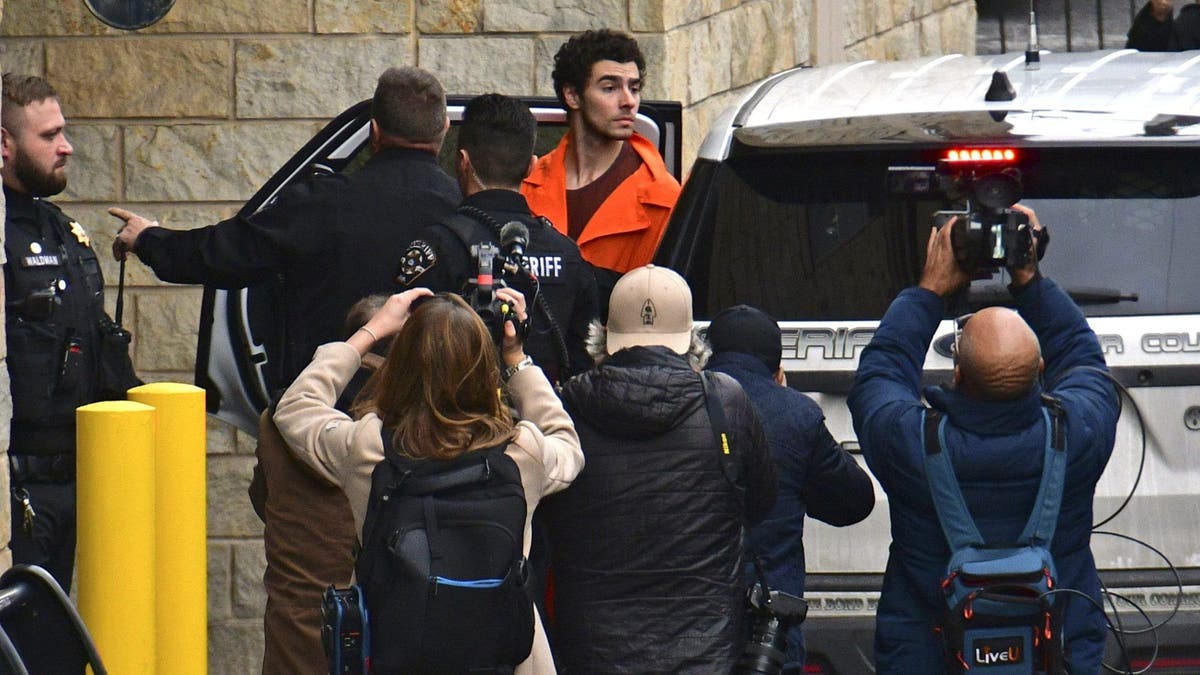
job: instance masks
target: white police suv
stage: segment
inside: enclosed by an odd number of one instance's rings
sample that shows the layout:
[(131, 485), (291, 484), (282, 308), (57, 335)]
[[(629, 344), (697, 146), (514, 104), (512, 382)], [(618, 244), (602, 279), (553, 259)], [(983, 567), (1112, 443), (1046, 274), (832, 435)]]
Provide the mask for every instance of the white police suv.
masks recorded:
[[(1137, 604), (1114, 599), (1108, 613), (1125, 634), (1110, 639), (1107, 662), (1125, 673), (1122, 644), (1133, 671), (1200, 673), (1200, 366), (1200, 52), (1157, 54), (1126, 51), (1042, 54), (1036, 70), (1021, 55), (947, 56), (900, 62), (864, 62), (789, 71), (764, 82), (722, 117), (708, 135), (673, 214), (656, 262), (682, 272), (692, 285), (700, 318), (738, 302), (760, 306), (784, 323), (784, 358), (789, 384), (820, 402), (833, 435), (852, 451), (858, 447), (844, 402), (861, 352), (895, 294), (918, 280), (934, 212), (1016, 197), (1036, 211), (1053, 236), (1041, 268), (1075, 297), (1098, 335), (1113, 373), (1128, 391), (1112, 457), (1096, 496), (1097, 528), (1137, 539), (1095, 534), (1092, 545), (1107, 588)], [(884, 494), (869, 520), (842, 530), (812, 522), (806, 534), (809, 612), (806, 625), (811, 672), (872, 673), (872, 621), (890, 535)], [(946, 318), (1006, 300), (1004, 271), (973, 282)], [(931, 383), (950, 380), (952, 321), (946, 320), (927, 355), (925, 375)], [(1007, 176), (985, 189), (970, 177)]]

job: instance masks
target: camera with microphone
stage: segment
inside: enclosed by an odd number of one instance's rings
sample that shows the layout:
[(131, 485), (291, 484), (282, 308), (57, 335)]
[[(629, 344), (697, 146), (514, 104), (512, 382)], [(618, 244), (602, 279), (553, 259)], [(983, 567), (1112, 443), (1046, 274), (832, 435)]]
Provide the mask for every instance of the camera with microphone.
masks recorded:
[[(471, 246), (470, 251), (473, 259), (477, 261), (477, 275), (472, 283), (473, 288), (466, 296), (467, 301), (480, 317), (497, 345), (502, 344), (504, 336), (504, 323), (512, 322), (519, 338), (523, 340), (529, 335), (529, 319), (522, 321), (518, 319), (515, 309), (505, 300), (497, 296), (495, 290), (506, 286), (504, 279), (509, 259), (514, 257), (492, 243), (482, 242)], [(497, 280), (494, 273), (500, 262), (501, 277)], [(523, 262), (523, 251), (520, 258)]]

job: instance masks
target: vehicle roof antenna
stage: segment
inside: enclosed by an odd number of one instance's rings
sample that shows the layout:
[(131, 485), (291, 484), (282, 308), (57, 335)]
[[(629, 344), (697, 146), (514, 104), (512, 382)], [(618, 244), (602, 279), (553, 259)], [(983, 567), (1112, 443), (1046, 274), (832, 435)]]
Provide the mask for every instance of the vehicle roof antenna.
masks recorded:
[(996, 70), (993, 74), (991, 83), (985, 95), (985, 101), (993, 102), (1002, 101), (1013, 101), (1016, 97), (1016, 92), (1006, 73), (1000, 70)]
[(1028, 45), (1025, 54), (1025, 70), (1036, 70), (1040, 68), (1040, 49), (1038, 45), (1037, 26), (1035, 4), (1035, 0), (1030, 0)]

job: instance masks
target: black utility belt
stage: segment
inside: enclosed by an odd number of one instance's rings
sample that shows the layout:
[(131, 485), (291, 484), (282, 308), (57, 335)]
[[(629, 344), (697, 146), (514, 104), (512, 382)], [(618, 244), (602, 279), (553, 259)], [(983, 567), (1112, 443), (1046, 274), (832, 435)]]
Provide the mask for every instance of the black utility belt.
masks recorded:
[(24, 483), (64, 483), (74, 481), (76, 477), (76, 454), (35, 455), (10, 454), (9, 458), (11, 482), (16, 485)]

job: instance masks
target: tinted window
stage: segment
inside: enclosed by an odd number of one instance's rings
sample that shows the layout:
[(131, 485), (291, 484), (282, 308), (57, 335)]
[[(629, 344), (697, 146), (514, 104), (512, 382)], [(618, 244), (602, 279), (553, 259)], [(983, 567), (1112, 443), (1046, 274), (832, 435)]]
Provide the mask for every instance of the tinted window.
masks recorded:
[[(702, 315), (741, 301), (762, 306), (781, 319), (877, 320), (900, 289), (918, 282), (934, 211), (961, 206), (943, 194), (888, 188), (897, 167), (930, 166), (938, 152), (877, 150), (837, 151), (732, 158), (714, 171), (707, 197), (715, 203), (704, 211), (712, 226), (712, 247), (689, 273), (706, 278)], [(1182, 149), (1066, 148), (1022, 151), (1020, 164), (1025, 204), (1035, 209), (1053, 236), (1042, 270), (1072, 292), (1089, 316), (1200, 312), (1200, 279), (1193, 273), (1200, 251), (1200, 181)], [(1007, 272), (976, 281), (949, 314), (1007, 300)]]

